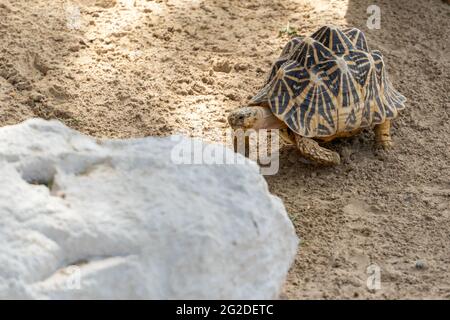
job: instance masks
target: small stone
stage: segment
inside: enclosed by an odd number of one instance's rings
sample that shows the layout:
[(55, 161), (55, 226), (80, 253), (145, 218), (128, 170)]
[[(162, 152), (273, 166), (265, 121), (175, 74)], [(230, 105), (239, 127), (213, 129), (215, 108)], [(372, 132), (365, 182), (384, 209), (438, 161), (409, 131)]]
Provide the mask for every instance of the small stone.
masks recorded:
[(227, 73), (231, 72), (232, 68), (228, 60), (218, 60), (213, 63), (213, 70), (217, 72), (220, 72)]
[(419, 270), (422, 270), (427, 268), (427, 266), (425, 262), (426, 261), (421, 260), (417, 260), (415, 263), (415, 268)]
[(34, 102), (39, 102), (44, 100), (45, 99), (45, 95), (41, 94), (37, 92), (34, 92), (30, 94), (30, 99)]
[(238, 63), (234, 65), (234, 69), (237, 71), (246, 71), (248, 68), (248, 64), (242, 63)]
[(74, 52), (76, 52), (80, 50), (80, 45), (78, 44), (74, 44), (76, 45), (71, 45), (73, 46), (69, 47), (69, 51)]

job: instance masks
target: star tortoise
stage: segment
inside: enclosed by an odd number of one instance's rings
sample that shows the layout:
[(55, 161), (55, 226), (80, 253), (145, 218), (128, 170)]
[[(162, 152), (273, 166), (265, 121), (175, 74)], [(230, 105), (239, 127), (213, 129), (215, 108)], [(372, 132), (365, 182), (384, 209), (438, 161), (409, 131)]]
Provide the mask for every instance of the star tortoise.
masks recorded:
[(363, 32), (355, 28), (341, 30), (333, 26), (324, 26), (309, 37), (302, 38), (298, 37), (294, 38), (287, 43), (280, 56), (273, 65), (264, 86), (251, 100), (248, 106), (233, 110), (228, 117), (228, 122), (233, 129), (280, 129), (281, 136), (298, 147), (302, 156), (322, 165), (340, 164), (339, 154), (323, 147), (318, 143), (330, 141), (335, 138), (352, 136), (366, 127), (374, 127), (376, 144), (386, 149), (391, 147), (392, 143), (390, 133), (391, 122), (404, 107), (406, 101), (405, 97), (395, 90), (388, 77), (381, 52), (369, 49)]

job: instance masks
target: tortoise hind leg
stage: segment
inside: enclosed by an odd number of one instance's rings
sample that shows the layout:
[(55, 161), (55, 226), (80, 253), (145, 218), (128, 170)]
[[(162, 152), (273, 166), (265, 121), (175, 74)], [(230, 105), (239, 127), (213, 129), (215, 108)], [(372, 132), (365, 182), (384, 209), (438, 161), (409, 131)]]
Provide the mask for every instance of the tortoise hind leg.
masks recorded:
[(296, 145), (303, 157), (313, 161), (318, 164), (323, 165), (336, 165), (340, 164), (340, 158), (339, 154), (335, 152), (322, 147), (315, 141), (309, 138), (303, 137), (299, 135), (295, 134), (295, 141)]
[(374, 127), (376, 145), (386, 150), (391, 148), (393, 144), (390, 133), (391, 121), (387, 120), (383, 123), (379, 124)]

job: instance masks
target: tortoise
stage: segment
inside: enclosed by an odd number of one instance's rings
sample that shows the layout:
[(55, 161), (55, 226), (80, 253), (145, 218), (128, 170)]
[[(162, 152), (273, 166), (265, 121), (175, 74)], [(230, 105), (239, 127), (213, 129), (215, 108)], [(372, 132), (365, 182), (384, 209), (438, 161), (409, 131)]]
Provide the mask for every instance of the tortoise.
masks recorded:
[(274, 63), (262, 89), (251, 99), (247, 106), (233, 110), (228, 117), (228, 121), (233, 130), (264, 129), (278, 129), (283, 139), (296, 145), (302, 156), (316, 163), (324, 165), (340, 164), (340, 157), (338, 153), (323, 147), (319, 143), (328, 142), (336, 138), (353, 136), (366, 127), (373, 127), (377, 145), (388, 150), (392, 145), (390, 133), (391, 122), (405, 106), (406, 98), (395, 90), (388, 77), (381, 52), (377, 50), (370, 50), (363, 32), (357, 28), (339, 29), (338, 27), (325, 25), (308, 37), (295, 37), (288, 42), (283, 49), (280, 56)]

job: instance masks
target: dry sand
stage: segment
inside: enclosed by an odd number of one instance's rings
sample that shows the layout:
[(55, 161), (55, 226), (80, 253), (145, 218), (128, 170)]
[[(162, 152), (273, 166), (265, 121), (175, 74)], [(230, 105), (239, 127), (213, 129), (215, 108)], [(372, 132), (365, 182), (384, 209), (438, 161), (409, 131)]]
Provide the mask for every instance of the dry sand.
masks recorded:
[[(137, 137), (185, 132), (196, 136), (200, 127), (208, 134), (215, 129), (223, 132), (227, 128), (226, 115), (231, 109), (244, 105), (262, 84), (266, 73), (288, 38), (278, 32), (289, 23), (301, 34), (309, 34), (325, 23), (358, 27), (365, 31), (371, 48), (383, 51), (392, 81), (397, 89), (408, 98), (407, 108), (394, 123), (393, 136), (397, 147), (390, 153), (375, 153), (372, 142), (374, 133), (367, 131), (354, 138), (334, 142), (328, 146), (339, 152), (344, 164), (333, 168), (316, 168), (301, 161), (293, 147), (282, 148), (280, 173), (267, 177), (270, 190), (282, 198), (302, 240), (297, 258), (288, 277), (284, 297), (292, 298), (450, 298), (450, 119), (449, 114), (450, 26), (450, 6), (439, 0), (372, 1), (368, 0), (310, 0), (184, 1), (178, 0), (134, 1), (104, 0), (50, 1), (0, 0), (0, 125), (14, 124), (31, 117), (56, 118), (85, 133), (100, 137)], [(366, 267), (374, 263), (381, 267), (381, 290), (369, 291), (366, 286)], [(374, 3), (381, 7), (381, 30), (367, 30), (367, 7)]]

